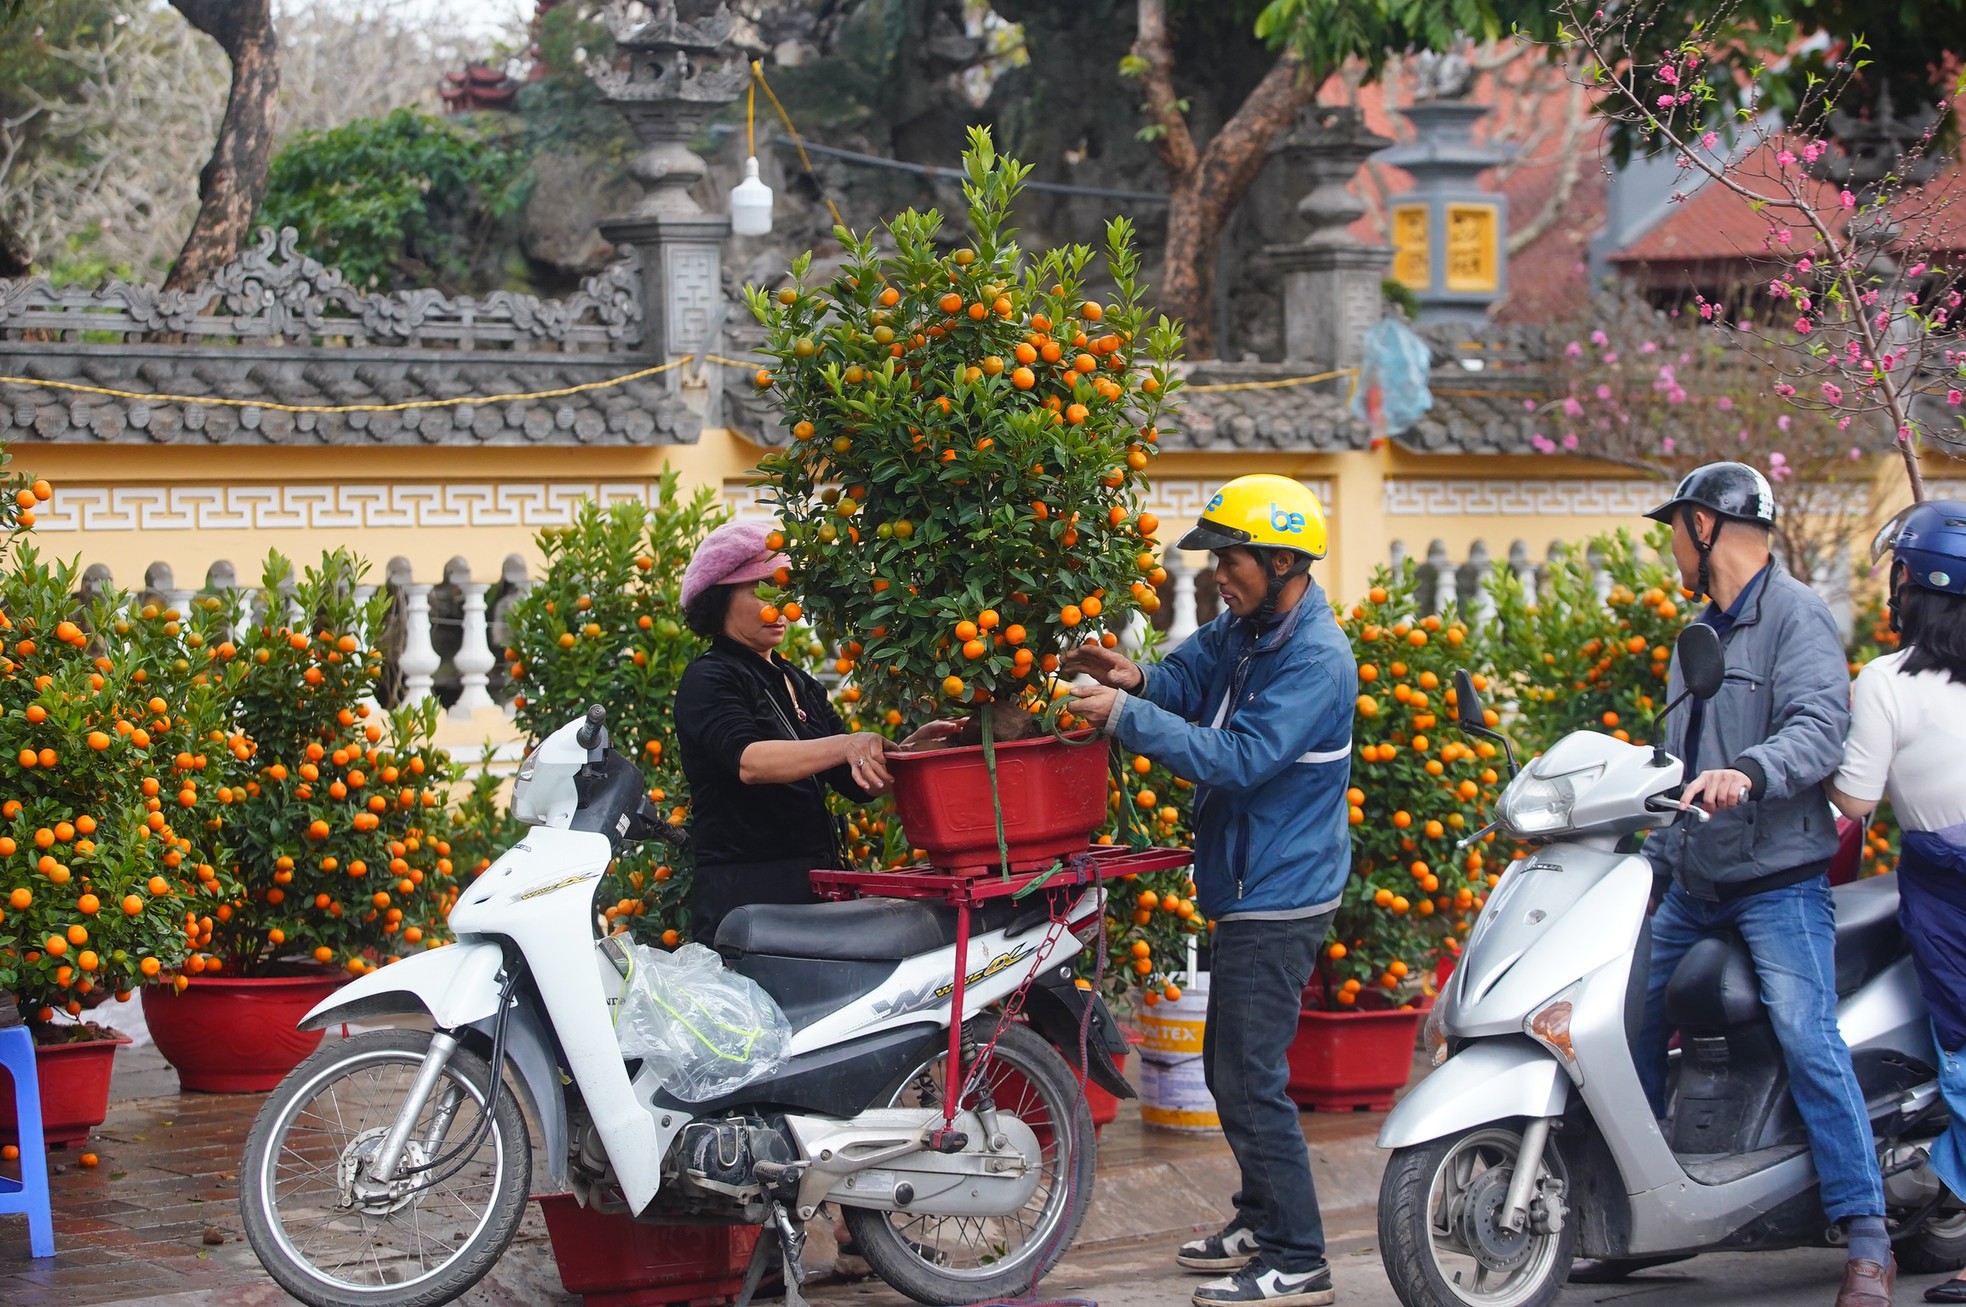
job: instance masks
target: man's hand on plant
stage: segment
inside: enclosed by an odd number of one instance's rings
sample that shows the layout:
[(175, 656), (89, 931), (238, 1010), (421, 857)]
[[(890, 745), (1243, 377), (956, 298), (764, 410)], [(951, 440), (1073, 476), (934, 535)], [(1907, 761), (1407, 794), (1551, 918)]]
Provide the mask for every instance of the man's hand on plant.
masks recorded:
[(1734, 769), (1714, 769), (1702, 773), (1684, 787), (1680, 804), (1682, 810), (1688, 809), (1697, 803), (1711, 813), (1725, 811), (1747, 802), (1752, 790), (1752, 782), (1746, 774)]
[(891, 787), (892, 779), (884, 764), (884, 757), (887, 741), (877, 734), (868, 732), (851, 734), (844, 737), (848, 764), (855, 783), (870, 794), (883, 794)]
[(931, 721), (894, 745), (897, 752), (920, 748), (941, 746), (959, 734), (966, 724), (967, 719)]
[(1083, 718), (1093, 727), (1103, 729), (1120, 702), (1120, 693), (1116, 690), (1103, 685), (1073, 690), (1067, 705), (1068, 710), (1075, 715)]
[(1104, 685), (1131, 691), (1144, 684), (1144, 674), (1137, 664), (1116, 650), (1106, 648), (1095, 641), (1088, 641), (1066, 653), (1061, 660), (1060, 670), (1067, 675), (1086, 674)]

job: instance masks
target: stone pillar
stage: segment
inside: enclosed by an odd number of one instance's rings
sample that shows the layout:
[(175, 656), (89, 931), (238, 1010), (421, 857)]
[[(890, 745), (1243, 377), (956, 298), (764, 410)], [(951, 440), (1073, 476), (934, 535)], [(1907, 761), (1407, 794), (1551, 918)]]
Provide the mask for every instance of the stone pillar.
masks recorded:
[(1389, 248), (1364, 244), (1348, 228), (1367, 210), (1347, 186), (1365, 159), (1393, 142), (1367, 130), (1356, 107), (1315, 105), (1301, 109), (1296, 126), (1277, 143), (1276, 152), (1298, 163), (1311, 175), (1313, 186), (1296, 207), (1313, 229), (1299, 244), (1269, 247), (1265, 255), (1283, 280), (1283, 341), (1286, 360), (1310, 362), (1321, 370), (1356, 366), (1361, 361), (1363, 335), (1382, 315), (1381, 283), (1392, 260)]
[(679, 20), (674, 0), (661, 0), (649, 22), (615, 35), (619, 63), (592, 75), (605, 100), (621, 112), (643, 147), (628, 170), (646, 189), (643, 198), (625, 215), (600, 223), (601, 234), (618, 246), (633, 246), (641, 252), (647, 349), (658, 356), (698, 355), (698, 365), (668, 372), (669, 390), (702, 414), (706, 425), (721, 425), (721, 385), (717, 368), (699, 357), (715, 351), (724, 314), (720, 254), (731, 225), (726, 214), (706, 212), (690, 191), (707, 173), (705, 162), (688, 148), (715, 113), (738, 98), (747, 83), (748, 68), (741, 53), (725, 46), (735, 20), (722, 6), (696, 23)]
[(1197, 630), (1195, 574), (1180, 550), (1170, 548), (1163, 553), (1163, 564), (1169, 572), (1171, 613), (1167, 636), (1167, 648), (1171, 651)]
[(1468, 565), (1472, 580), (1472, 597), (1469, 607), (1470, 626), (1477, 629), (1485, 627), (1492, 622), (1496, 614), (1496, 607), (1491, 588), (1493, 573), (1492, 557), (1484, 541), (1476, 541), (1471, 548)]
[(1443, 614), (1458, 598), (1457, 570), (1451, 562), (1444, 542), (1438, 539), (1431, 542), (1426, 557), (1426, 566), (1431, 569), (1427, 595), (1422, 604), (1427, 614)]
[(1531, 559), (1525, 542), (1517, 540), (1509, 548), (1508, 563), (1522, 588), (1527, 603), (1533, 607), (1539, 600), (1539, 584), (1536, 564)]
[(1392, 197), (1393, 276), (1414, 292), (1421, 306), (1419, 321), (1485, 322), (1487, 309), (1506, 292), (1508, 214), (1505, 196), (1478, 186), (1478, 174), (1510, 157), (1510, 150), (1475, 143), (1473, 126), (1490, 111), (1486, 106), (1443, 97), (1414, 104), (1401, 111), (1414, 127), (1416, 140), (1376, 154), (1376, 161), (1405, 169), (1413, 179), (1412, 191)]
[(461, 690), (459, 697), (449, 710), (453, 718), (468, 718), (475, 710), (496, 707), (488, 691), (489, 674), (497, 661), (488, 641), (486, 598), (488, 584), (467, 580), (468, 572), (462, 572), (455, 581), (463, 600), (461, 644), (453, 660), (460, 676)]
[(434, 674), (441, 663), (431, 639), (431, 617), (429, 600), (432, 584), (407, 581), (400, 586), (399, 599), (403, 606), (403, 645), (397, 660), (398, 668), (403, 678), (402, 703), (412, 705), (420, 703), (431, 694)]

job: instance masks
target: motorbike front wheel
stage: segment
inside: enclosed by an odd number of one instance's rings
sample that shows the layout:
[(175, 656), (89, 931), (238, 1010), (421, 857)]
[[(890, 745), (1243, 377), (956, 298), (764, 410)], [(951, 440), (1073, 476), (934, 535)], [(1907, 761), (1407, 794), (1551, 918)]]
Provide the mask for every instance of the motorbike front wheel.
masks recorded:
[(328, 1044), (289, 1074), (261, 1107), (249, 1134), (240, 1179), (240, 1205), (246, 1237), (264, 1267), (280, 1286), (311, 1307), (431, 1307), (454, 1300), (480, 1280), (505, 1251), (523, 1218), (530, 1182), (531, 1153), (523, 1115), (513, 1093), (501, 1092), (486, 1133), (463, 1156), (442, 1163), (443, 1154), (467, 1144), (482, 1122), (493, 1073), (484, 1059), (463, 1046), (454, 1050), (412, 1129), (393, 1182), (374, 1181), (367, 1168), (419, 1073), (431, 1036), (425, 1031), (393, 1030), (361, 1034)]
[[(1403, 1307), (1546, 1307), (1562, 1290), (1575, 1258), (1575, 1222), (1564, 1219), (1558, 1232), (1538, 1231), (1533, 1222), (1517, 1233), (1504, 1230), (1500, 1224), (1507, 1190), (1522, 1143), (1521, 1121), (1493, 1123), (1394, 1152), (1383, 1176), (1378, 1208), (1379, 1238), (1389, 1279)], [(1552, 1137), (1545, 1147), (1537, 1178), (1567, 1179), (1557, 1141)]]
[[(924, 1304), (961, 1304), (1020, 1297), (1061, 1258), (1071, 1244), (1087, 1211), (1093, 1182), (1095, 1145), (1089, 1111), (1074, 1074), (1053, 1047), (1023, 1024), (1006, 1026), (975, 1080), (989, 1088), (997, 1110), (1017, 1116), (1038, 1135), (1040, 1183), (1024, 1209), (1005, 1217), (947, 1217), (926, 1213), (844, 1207), (841, 1213), (861, 1254), (886, 1284)], [(903, 1076), (891, 1090), (887, 1107), (940, 1107), (943, 1101), (947, 1051), (935, 1054)], [(968, 1032), (979, 1047), (987, 1044), (996, 1023), (994, 1016), (973, 1020)], [(960, 1106), (973, 1109), (979, 1097), (974, 1087)]]

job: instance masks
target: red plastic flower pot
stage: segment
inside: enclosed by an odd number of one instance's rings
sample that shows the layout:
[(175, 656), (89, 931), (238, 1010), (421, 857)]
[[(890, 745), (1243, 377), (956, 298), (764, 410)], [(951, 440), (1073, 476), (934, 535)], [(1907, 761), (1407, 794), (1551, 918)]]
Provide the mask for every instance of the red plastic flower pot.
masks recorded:
[[(78, 1042), (35, 1045), (36, 1068), (45, 1145), (63, 1147), (84, 1142), (92, 1129), (106, 1119), (115, 1050), (133, 1041), (115, 1032), (105, 1032), (105, 1037)], [(0, 1070), (0, 1141), (18, 1144), (16, 1100), (11, 1078)]]
[(277, 1086), (281, 1079), (320, 1045), (324, 1031), (297, 1031), (296, 1024), (308, 1011), (349, 979), (345, 974), (325, 972), (276, 977), (193, 977), (181, 995), (165, 985), (142, 990), (145, 1017), (160, 1053), (177, 1071), (182, 1090), (222, 1093), (267, 1092)]
[[(996, 745), (996, 771), (1011, 872), (1041, 870), (1060, 857), (1084, 849), (1107, 816), (1108, 750), (1098, 743), (1073, 746), (1048, 735)], [(930, 862), (940, 871), (979, 874), (1000, 868), (990, 779), (981, 745), (888, 755), (899, 817), (912, 845), (925, 851)]]
[(756, 1227), (740, 1226), (651, 1224), (582, 1207), (571, 1194), (537, 1196), (565, 1290), (581, 1295), (587, 1307), (655, 1307), (728, 1301), (741, 1291), (745, 1270), (760, 1233)]
[(1290, 1096), (1303, 1108), (1323, 1111), (1390, 1110), (1395, 1095), (1410, 1079), (1419, 1029), (1426, 1016), (1426, 1006), (1390, 1010), (1337, 1012), (1301, 1008), (1298, 1034), (1288, 1053)]

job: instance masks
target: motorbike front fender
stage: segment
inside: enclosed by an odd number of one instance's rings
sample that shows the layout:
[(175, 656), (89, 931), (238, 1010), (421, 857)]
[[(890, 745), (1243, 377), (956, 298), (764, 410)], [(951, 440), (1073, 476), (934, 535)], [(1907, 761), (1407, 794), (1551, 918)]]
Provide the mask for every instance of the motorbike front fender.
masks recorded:
[(497, 975), (503, 963), (503, 951), (497, 943), (481, 940), (461, 940), (445, 947), (407, 956), (397, 962), (365, 974), (321, 1001), (299, 1021), (298, 1030), (316, 1030), (333, 1023), (418, 1013), (428, 1014), (440, 1029), (455, 1029), (481, 1021), (497, 1012), (499, 989)]
[(1481, 1125), (1517, 1117), (1554, 1117), (1565, 1111), (1571, 1082), (1552, 1054), (1527, 1037), (1486, 1038), (1466, 1046), (1415, 1086), (1395, 1107), (1384, 1124), (1376, 1142), (1381, 1150), (1409, 1147)]

